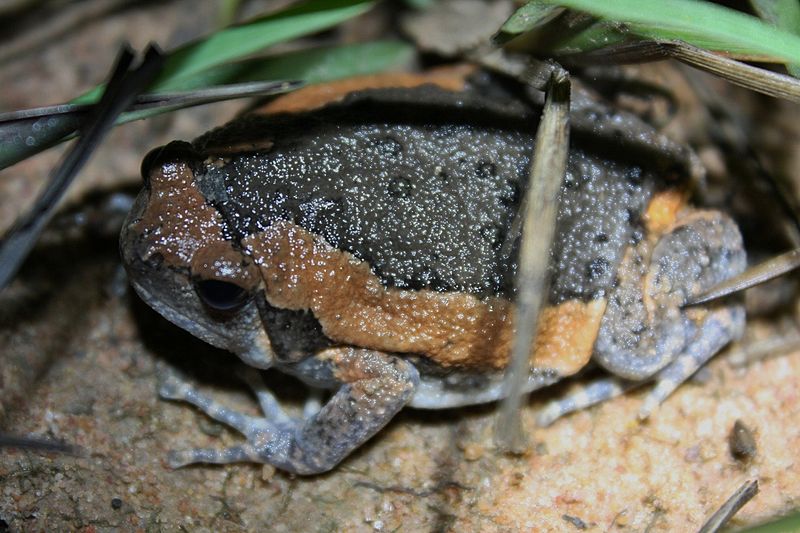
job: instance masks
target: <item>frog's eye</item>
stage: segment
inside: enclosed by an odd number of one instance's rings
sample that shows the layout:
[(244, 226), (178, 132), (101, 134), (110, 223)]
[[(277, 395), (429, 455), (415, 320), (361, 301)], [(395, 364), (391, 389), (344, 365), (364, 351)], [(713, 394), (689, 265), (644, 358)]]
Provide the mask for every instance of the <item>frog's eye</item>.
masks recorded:
[(249, 300), (250, 293), (241, 287), (233, 283), (217, 280), (199, 280), (194, 283), (196, 292), (202, 301), (210, 308), (216, 311), (229, 313), (237, 310), (244, 306)]

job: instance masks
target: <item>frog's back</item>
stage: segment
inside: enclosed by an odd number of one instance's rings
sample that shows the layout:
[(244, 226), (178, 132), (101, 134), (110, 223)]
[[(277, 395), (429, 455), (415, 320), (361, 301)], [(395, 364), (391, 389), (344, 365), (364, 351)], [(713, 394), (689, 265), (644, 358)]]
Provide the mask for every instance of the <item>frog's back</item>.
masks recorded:
[[(509, 233), (527, 178), (539, 111), (520, 98), (495, 98), (479, 91), (455, 93), (427, 85), (415, 89), (363, 91), (312, 113), (280, 114), (239, 120), (196, 141), (196, 145), (206, 154), (220, 154), (207, 160), (196, 178), (207, 199), (219, 209), (236, 238), (260, 233), (280, 220), (288, 220), (366, 263), (385, 286), (399, 289), (465, 293), (479, 297), (510, 296), (516, 267), (516, 247)], [(600, 297), (611, 283), (624, 246), (640, 232), (639, 220), (656, 185), (655, 175), (632, 162), (607, 160), (580, 140), (571, 152), (557, 224), (550, 303), (557, 304), (573, 299), (588, 301)], [(252, 151), (244, 144), (256, 137), (261, 150)]]

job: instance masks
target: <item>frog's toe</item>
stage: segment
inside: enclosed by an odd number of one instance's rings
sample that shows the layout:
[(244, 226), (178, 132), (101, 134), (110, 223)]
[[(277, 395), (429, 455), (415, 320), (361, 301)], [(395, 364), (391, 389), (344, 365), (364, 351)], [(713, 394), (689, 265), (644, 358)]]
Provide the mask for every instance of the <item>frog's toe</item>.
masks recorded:
[(285, 423), (290, 421), (290, 417), (285, 413), (278, 401), (265, 384), (258, 369), (244, 365), (239, 365), (236, 370), (237, 376), (246, 383), (256, 396), (263, 414), (266, 419), (279, 423)]
[(182, 400), (185, 396), (186, 392), (190, 385), (178, 375), (175, 371), (170, 369), (162, 372), (159, 375), (158, 386), (158, 394), (162, 399), (177, 400)]
[(310, 418), (318, 413), (321, 409), (323, 404), (324, 392), (322, 389), (310, 388), (309, 395), (306, 399), (303, 406), (303, 418), (306, 419)]
[(201, 462), (195, 459), (197, 450), (170, 450), (167, 454), (167, 462), (170, 468), (176, 469), (194, 463)]
[(253, 417), (240, 413), (217, 402), (174, 375), (164, 374), (164, 397), (188, 402), (216, 420), (235, 429), (244, 435), (247, 443), (222, 450), (200, 449), (172, 452), (168, 458), (170, 466), (177, 467), (195, 463), (226, 463), (248, 461), (272, 464), (281, 469), (301, 474), (316, 474), (330, 470), (352, 451), (382, 428), (411, 398), (419, 381), (418, 372), (413, 365), (395, 356), (367, 350), (344, 348), (335, 350), (314, 364), (329, 365), (328, 373), (347, 378), (323, 407), (317, 397), (305, 409), (308, 418), (300, 419), (287, 417), (256, 374), (251, 373), (245, 379), (254, 389), (265, 412), (275, 415), (267, 418)]
[(639, 420), (645, 420), (686, 380), (700, 368), (701, 362), (693, 358), (680, 355), (676, 360), (663, 370), (656, 377), (656, 385), (647, 395), (638, 413)]
[(171, 468), (177, 469), (192, 464), (202, 463), (227, 464), (238, 462), (259, 462), (258, 454), (249, 444), (221, 449), (201, 448), (186, 450), (172, 450), (167, 453), (167, 462)]
[(193, 386), (176, 375), (172, 374), (163, 376), (159, 389), (159, 393), (162, 398), (190, 403), (212, 418), (230, 427), (247, 436), (263, 431), (271, 426), (270, 422), (263, 418), (246, 415), (224, 405), (199, 391)]

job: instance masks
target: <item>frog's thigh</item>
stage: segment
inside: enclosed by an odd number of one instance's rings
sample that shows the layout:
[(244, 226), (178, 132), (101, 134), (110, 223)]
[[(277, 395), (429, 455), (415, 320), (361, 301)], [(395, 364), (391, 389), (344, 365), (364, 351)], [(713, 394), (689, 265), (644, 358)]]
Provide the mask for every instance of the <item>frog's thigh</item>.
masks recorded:
[(670, 231), (663, 235), (653, 247), (644, 241), (629, 249), (619, 269), (618, 282), (611, 293), (595, 346), (594, 360), (617, 376), (637, 381), (649, 378), (675, 360), (695, 338), (707, 309), (682, 308), (690, 297), (741, 272), (747, 264), (739, 230), (730, 218), (716, 211), (691, 211), (676, 222)]
[(591, 383), (574, 394), (550, 403), (539, 416), (539, 425), (547, 425), (563, 415), (606, 400), (618, 395), (647, 379), (654, 378), (657, 385), (648, 395), (640, 412), (640, 418), (646, 418), (656, 406), (731, 340), (740, 334), (744, 323), (744, 311), (737, 302), (724, 302), (708, 308), (681, 308), (687, 299), (713, 285), (742, 271), (746, 261), (738, 228), (728, 217), (714, 211), (697, 211), (681, 219), (670, 232), (660, 239), (650, 255), (646, 242), (628, 251), (621, 267), (622, 278), (610, 297), (608, 306), (595, 347), (594, 359), (615, 375)]
[(175, 467), (198, 462), (223, 463), (245, 461), (269, 463), (281, 469), (300, 474), (314, 474), (329, 470), (377, 432), (409, 401), (420, 378), (414, 366), (400, 358), (375, 351), (349, 348), (337, 348), (321, 352), (310, 361), (321, 371), (334, 377), (341, 385), (328, 402), (314, 415), (304, 419), (292, 419), (281, 415), (272, 401), (259, 395), (262, 406), (266, 403), (274, 418), (254, 418), (229, 410), (197, 392), (187, 384), (176, 380), (161, 388), (162, 396), (185, 401), (194, 404), (210, 416), (240, 431), (247, 439), (247, 444), (223, 450), (198, 449), (171, 453), (169, 462)]

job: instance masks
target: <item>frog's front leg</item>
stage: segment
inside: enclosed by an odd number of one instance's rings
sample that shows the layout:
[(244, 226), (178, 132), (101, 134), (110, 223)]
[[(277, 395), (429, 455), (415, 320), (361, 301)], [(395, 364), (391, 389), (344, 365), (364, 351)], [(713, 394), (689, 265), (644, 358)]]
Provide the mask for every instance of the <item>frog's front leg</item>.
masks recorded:
[(194, 463), (226, 463), (247, 461), (269, 463), (281, 469), (300, 474), (315, 474), (328, 471), (381, 429), (411, 399), (419, 380), (417, 370), (412, 364), (398, 357), (371, 350), (348, 348), (335, 348), (326, 350), (297, 364), (296, 372), (307, 378), (310, 374), (317, 383), (338, 383), (338, 389), (326, 404), (314, 414), (304, 419), (291, 418), (284, 414), (275, 400), (266, 391), (259, 393), (259, 402), (265, 410), (264, 418), (249, 417), (222, 406), (175, 377), (169, 377), (160, 388), (161, 397), (189, 402), (213, 418), (241, 432), (248, 441), (243, 445), (221, 450), (197, 449), (170, 453), (170, 463), (174, 468)]
[(630, 248), (623, 259), (615, 287), (609, 295), (607, 307), (595, 345), (593, 360), (611, 372), (613, 376), (596, 381), (578, 392), (549, 404), (539, 416), (538, 424), (548, 425), (561, 416), (616, 396), (651, 378), (657, 385), (649, 392), (639, 413), (639, 418), (645, 418), (682, 383), (729, 342), (740, 334), (744, 324), (744, 308), (737, 302), (728, 300), (703, 307), (683, 307), (689, 298), (722, 281), (741, 272), (745, 267), (746, 260), (738, 227), (727, 217), (714, 211), (694, 211), (678, 220), (672, 228), (653, 245), (644, 241)]

